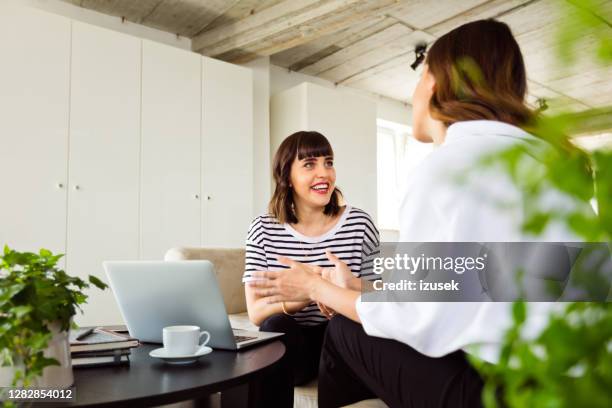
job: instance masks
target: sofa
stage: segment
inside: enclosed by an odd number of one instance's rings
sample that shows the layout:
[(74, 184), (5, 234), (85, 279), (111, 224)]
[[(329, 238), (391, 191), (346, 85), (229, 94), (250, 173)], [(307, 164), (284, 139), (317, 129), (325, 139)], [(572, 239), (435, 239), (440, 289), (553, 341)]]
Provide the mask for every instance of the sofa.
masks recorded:
[[(225, 305), (232, 327), (237, 328), (257, 331), (258, 327), (251, 323), (248, 317), (242, 279), (244, 268), (245, 250), (241, 248), (197, 248), (181, 247), (168, 250), (165, 256), (165, 261), (194, 260), (209, 260), (214, 266), (215, 272), (220, 289), (222, 293)], [(317, 408), (317, 383), (316, 379), (310, 383), (295, 387), (294, 394), (294, 408)], [(349, 406), (353, 408), (381, 408), (386, 406), (381, 400), (376, 399), (361, 401)]]

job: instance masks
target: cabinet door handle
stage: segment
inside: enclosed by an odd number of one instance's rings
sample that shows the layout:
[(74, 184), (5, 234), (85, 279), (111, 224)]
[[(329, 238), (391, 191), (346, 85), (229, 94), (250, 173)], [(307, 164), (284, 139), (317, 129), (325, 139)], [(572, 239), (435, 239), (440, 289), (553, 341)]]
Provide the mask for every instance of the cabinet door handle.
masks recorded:
[(75, 185), (74, 188), (74, 190), (80, 190), (80, 186), (79, 185)]
[(207, 196), (207, 200), (211, 200), (212, 197), (211, 196)]
[(60, 190), (61, 189), (64, 187), (63, 183), (58, 183), (57, 186)]
[(194, 197), (195, 199), (199, 199), (199, 195), (197, 194), (195, 194)]

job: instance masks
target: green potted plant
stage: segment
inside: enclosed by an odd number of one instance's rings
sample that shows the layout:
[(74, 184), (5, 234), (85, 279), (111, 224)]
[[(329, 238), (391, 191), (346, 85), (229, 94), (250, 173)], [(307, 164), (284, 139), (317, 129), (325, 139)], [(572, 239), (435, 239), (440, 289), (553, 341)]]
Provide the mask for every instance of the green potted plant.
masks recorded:
[(55, 255), (45, 249), (41, 249), (38, 254), (27, 252), (17, 252), (5, 246), (0, 261), (0, 386), (9, 387), (26, 387), (31, 386), (63, 388), (71, 386), (73, 382), (69, 345), (69, 330), (76, 327), (72, 320), (77, 308), (82, 311), (79, 305), (85, 303), (88, 297), (82, 292), (92, 285), (103, 290), (108, 286), (94, 276), (89, 275), (89, 283), (77, 277), (70, 276), (56, 265), (63, 254)]

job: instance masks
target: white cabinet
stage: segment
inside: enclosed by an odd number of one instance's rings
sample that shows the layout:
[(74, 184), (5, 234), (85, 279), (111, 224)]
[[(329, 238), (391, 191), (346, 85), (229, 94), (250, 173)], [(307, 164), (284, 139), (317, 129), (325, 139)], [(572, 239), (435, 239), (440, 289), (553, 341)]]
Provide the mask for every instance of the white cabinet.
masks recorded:
[[(243, 246), (252, 213), (253, 87), (251, 70), (137, 38), (25, 7), (10, 7), (0, 4), (0, 169), (2, 195), (0, 202), (0, 244), (8, 244), (16, 249), (33, 251), (43, 247), (66, 254), (65, 267), (69, 274), (83, 278), (93, 274), (106, 281), (102, 265), (105, 260), (161, 259), (169, 248), (177, 246)], [(122, 319), (111, 290), (102, 291), (93, 288), (86, 292), (90, 297), (74, 320), (81, 325), (119, 324)]]
[[(106, 281), (102, 266), (104, 260), (131, 260), (138, 259), (140, 124), (141, 41), (137, 38), (81, 23), (73, 22), (71, 75), (69, 173), (67, 272), (74, 276), (96, 275)], [(83, 308), (86, 317), (78, 316), (75, 320), (80, 324), (112, 324), (122, 321), (111, 290), (91, 289), (88, 293), (91, 297)]]
[(303, 83), (297, 86), (276, 94), (271, 98), (271, 154), (274, 155), (279, 145), (287, 136), (299, 130), (312, 130), (320, 132), (328, 138), (334, 151), (334, 162), (337, 174), (337, 185), (343, 192), (347, 202), (366, 211), (375, 221), (377, 213), (377, 196), (373, 192), (377, 192), (377, 169), (376, 154), (377, 148), (376, 107), (375, 103), (366, 99), (310, 83)]
[(142, 121), (141, 165), (140, 239), (140, 259), (161, 259), (169, 248), (177, 246), (199, 246), (201, 223), (200, 153), (201, 135), (201, 72), (202, 57), (196, 54), (153, 42), (143, 40), (142, 79)]
[(202, 188), (204, 201), (202, 223), (202, 245), (220, 247), (243, 247), (252, 216), (253, 186), (252, 176), (253, 104), (252, 71), (248, 69), (209, 58), (203, 58), (202, 107), (203, 128), (202, 133)]
[(41, 246), (62, 254), (65, 250), (66, 226), (66, 201), (69, 86), (70, 20), (30, 9), (0, 5), (0, 183), (1, 187), (0, 212), (0, 246), (8, 245), (19, 251), (37, 251)]

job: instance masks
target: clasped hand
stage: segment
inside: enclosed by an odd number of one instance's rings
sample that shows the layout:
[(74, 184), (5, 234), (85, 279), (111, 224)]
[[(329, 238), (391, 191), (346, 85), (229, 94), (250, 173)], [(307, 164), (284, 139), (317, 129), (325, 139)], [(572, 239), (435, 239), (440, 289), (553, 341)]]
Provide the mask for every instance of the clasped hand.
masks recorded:
[(317, 288), (326, 281), (344, 288), (350, 287), (355, 278), (347, 264), (342, 261), (335, 255), (328, 250), (326, 254), (329, 260), (335, 267), (329, 268), (323, 268), (318, 266), (301, 263), (282, 256), (278, 258), (279, 263), (286, 265), (288, 269), (273, 271), (258, 271), (252, 272), (252, 277), (256, 278), (247, 284), (253, 288), (256, 295), (265, 298), (269, 304), (287, 301), (302, 301), (311, 300), (316, 302), (320, 310), (329, 319), (335, 314), (334, 310), (318, 300), (317, 295)]

